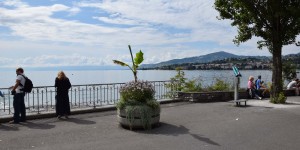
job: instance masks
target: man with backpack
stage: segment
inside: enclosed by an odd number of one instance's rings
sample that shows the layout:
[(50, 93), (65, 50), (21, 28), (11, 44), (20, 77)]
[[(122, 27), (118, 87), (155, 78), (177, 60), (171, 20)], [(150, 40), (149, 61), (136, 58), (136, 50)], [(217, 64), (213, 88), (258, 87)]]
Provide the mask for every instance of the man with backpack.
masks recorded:
[(14, 95), (13, 99), (13, 103), (14, 111), (13, 120), (9, 123), (13, 123), (17, 124), (21, 122), (25, 122), (26, 120), (26, 114), (24, 98), (25, 94), (24, 88), (26, 80), (27, 79), (29, 79), (24, 75), (24, 71), (23, 68), (17, 68), (16, 71), (17, 76), (15, 85), (10, 88), (12, 88), (11, 93), (13, 95)]

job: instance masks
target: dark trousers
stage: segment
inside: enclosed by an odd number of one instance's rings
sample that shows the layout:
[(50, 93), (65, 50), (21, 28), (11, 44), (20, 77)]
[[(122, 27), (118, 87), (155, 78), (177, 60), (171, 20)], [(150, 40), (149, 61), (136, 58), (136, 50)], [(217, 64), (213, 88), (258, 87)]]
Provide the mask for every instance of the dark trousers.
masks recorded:
[(25, 104), (24, 99), (25, 93), (16, 93), (14, 96), (13, 106), (14, 108), (14, 114), (13, 118), (15, 123), (17, 123), (21, 122), (26, 121), (26, 115)]

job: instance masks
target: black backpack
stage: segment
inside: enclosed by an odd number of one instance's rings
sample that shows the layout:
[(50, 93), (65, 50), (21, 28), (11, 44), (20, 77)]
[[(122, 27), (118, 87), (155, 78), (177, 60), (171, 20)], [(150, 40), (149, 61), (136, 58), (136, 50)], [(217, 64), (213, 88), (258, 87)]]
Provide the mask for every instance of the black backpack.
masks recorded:
[(255, 88), (256, 90), (257, 88), (257, 80), (259, 79), (256, 79), (254, 84)]
[(32, 91), (33, 85), (32, 81), (28, 78), (23, 75), (22, 75), (25, 79), (25, 85), (24, 85), (22, 90), (26, 93), (30, 93)]

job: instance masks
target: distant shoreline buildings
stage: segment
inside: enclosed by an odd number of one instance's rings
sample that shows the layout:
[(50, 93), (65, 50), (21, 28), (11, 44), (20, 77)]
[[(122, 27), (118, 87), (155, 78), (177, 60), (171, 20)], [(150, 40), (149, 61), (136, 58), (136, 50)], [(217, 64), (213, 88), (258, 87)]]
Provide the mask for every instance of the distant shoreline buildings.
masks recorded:
[[(271, 70), (272, 68), (272, 63), (269, 59), (267, 60), (252, 58), (247, 58), (243, 59), (239, 58), (227, 58), (229, 59), (219, 60), (207, 63), (191, 63), (175, 64), (162, 66), (151, 68), (143, 68), (143, 70), (153, 70), (151, 69), (158, 70), (174, 70), (179, 67), (183, 69), (184, 70), (231, 70), (232, 66), (236, 66), (238, 69), (243, 70)], [(300, 69), (300, 62), (296, 61), (289, 61), (293, 64), (296, 65), (297, 69)], [(284, 63), (288, 60), (283, 60)]]

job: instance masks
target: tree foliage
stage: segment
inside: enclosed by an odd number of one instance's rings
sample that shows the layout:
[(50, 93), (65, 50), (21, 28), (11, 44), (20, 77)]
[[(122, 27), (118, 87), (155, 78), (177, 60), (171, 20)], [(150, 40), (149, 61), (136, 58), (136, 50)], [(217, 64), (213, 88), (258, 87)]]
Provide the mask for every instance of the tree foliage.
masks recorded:
[(257, 42), (258, 48), (267, 47), (272, 54), (273, 55), (272, 60), (273, 65), (272, 70), (272, 83), (273, 87), (271, 93), (271, 98), (278, 100), (279, 95), (282, 91), (282, 49), (283, 45), (287, 45), (291, 44), (296, 43), (296, 38), (300, 31), (300, 0), (215, 0), (215, 9), (219, 11), (220, 15), (219, 19), (228, 19), (232, 20), (231, 26), (237, 26), (238, 34), (233, 41), (238, 45), (243, 42), (250, 40), (253, 36), (263, 38)]
[(263, 40), (258, 41), (258, 47), (261, 48), (265, 46), (268, 47), (271, 53), (273, 52), (273, 46), (274, 34), (278, 34), (278, 40), (280, 45), (287, 45), (295, 43), (296, 37), (300, 32), (300, 0), (215, 0), (215, 7), (220, 13), (219, 19), (229, 19), (234, 21), (230, 24), (233, 26), (237, 26), (238, 30), (238, 34), (233, 41), (237, 44), (247, 41), (253, 37), (251, 36), (261, 37)]
[(297, 77), (296, 69), (297, 69), (295, 64), (293, 64), (290, 62), (286, 62), (284, 63), (283, 64), (283, 78), (288, 81), (290, 82), (291, 81), (295, 78)]

